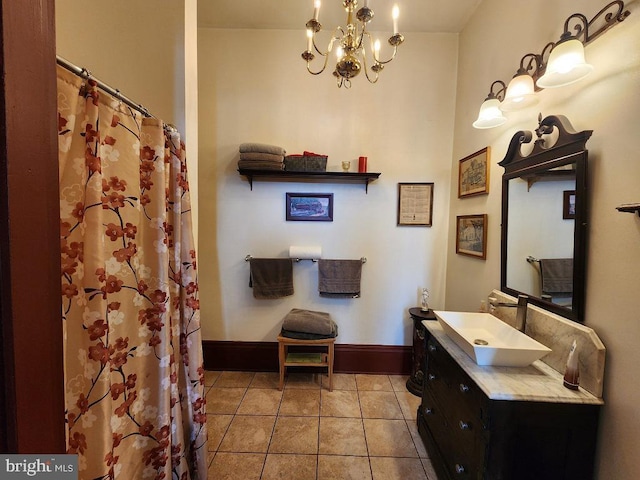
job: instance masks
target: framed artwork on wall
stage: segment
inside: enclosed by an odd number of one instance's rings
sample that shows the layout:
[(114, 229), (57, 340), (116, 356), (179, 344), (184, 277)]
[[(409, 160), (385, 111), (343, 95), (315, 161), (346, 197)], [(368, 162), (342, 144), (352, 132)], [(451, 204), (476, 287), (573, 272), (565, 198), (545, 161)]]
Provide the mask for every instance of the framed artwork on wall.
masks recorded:
[(575, 190), (568, 190), (563, 192), (563, 219), (575, 219), (575, 197), (576, 195)]
[(397, 222), (397, 226), (432, 226), (433, 193), (434, 183), (398, 183), (398, 199)]
[(478, 214), (476, 215), (464, 215), (456, 217), (456, 253), (458, 254), (471, 256), (482, 259), (486, 259), (487, 231), (487, 214)]
[(333, 193), (286, 193), (286, 221), (333, 221)]
[(489, 193), (489, 178), (490, 156), (490, 147), (488, 146), (483, 149), (476, 152), (460, 160), (459, 165), (458, 198), (462, 198), (470, 196)]

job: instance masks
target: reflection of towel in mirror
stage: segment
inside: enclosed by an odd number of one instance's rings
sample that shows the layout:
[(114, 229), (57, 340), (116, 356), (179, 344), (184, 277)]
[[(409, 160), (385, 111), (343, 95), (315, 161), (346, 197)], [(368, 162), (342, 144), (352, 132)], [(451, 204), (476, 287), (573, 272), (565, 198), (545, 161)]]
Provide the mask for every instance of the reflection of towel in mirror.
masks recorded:
[(334, 260), (320, 259), (318, 262), (318, 285), (320, 296), (349, 297), (360, 297), (361, 288), (360, 286), (361, 280), (362, 260)]
[(250, 281), (249, 286), (253, 288), (253, 297), (261, 299), (272, 299), (286, 296), (293, 295), (294, 291), (293, 286), (293, 266), (292, 259), (286, 258), (281, 259), (277, 258), (270, 259), (262, 258), (252, 258), (250, 261)]
[(557, 259), (541, 259), (540, 264), (542, 280), (542, 291), (547, 294), (573, 293), (573, 259), (569, 258), (559, 258)]
[(329, 313), (323, 312), (306, 310), (294, 308), (285, 316), (282, 327), (283, 331), (288, 333), (293, 332), (320, 335), (330, 338), (337, 335), (337, 327), (331, 318)]

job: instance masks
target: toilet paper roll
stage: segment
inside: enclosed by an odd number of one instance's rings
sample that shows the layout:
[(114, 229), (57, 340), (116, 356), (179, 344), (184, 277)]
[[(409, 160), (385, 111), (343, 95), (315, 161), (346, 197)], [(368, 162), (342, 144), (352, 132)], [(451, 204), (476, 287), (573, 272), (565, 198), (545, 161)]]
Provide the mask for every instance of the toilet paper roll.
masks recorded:
[(322, 254), (322, 250), (321, 246), (289, 246), (289, 258), (306, 259), (317, 259), (321, 258)]

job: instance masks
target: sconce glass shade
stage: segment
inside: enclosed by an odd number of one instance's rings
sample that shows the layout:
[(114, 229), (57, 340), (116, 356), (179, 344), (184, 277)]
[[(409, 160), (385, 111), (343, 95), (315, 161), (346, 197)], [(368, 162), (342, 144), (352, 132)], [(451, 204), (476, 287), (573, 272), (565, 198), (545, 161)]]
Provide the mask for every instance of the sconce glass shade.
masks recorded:
[(538, 99), (535, 93), (533, 79), (529, 74), (524, 73), (520, 74), (516, 74), (509, 84), (504, 99), (500, 105), (500, 109), (503, 111), (513, 111), (533, 105), (537, 103)]
[(472, 124), (474, 128), (480, 129), (484, 129), (496, 127), (505, 123), (507, 120), (502, 113), (500, 106), (500, 101), (496, 97), (492, 98), (487, 98), (483, 103), (480, 109), (478, 117), (474, 123)]
[(593, 67), (585, 61), (584, 47), (581, 41), (575, 38), (570, 38), (556, 44), (550, 54), (545, 74), (537, 80), (537, 86), (543, 88), (553, 88), (568, 85), (582, 79), (592, 71)]

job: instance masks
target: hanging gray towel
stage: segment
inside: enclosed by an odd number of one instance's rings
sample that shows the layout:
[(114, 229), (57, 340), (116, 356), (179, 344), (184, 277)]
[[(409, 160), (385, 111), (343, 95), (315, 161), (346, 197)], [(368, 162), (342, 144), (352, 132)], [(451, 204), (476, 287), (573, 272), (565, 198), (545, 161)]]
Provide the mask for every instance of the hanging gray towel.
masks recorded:
[(569, 294), (573, 292), (573, 259), (569, 258), (561, 258), (557, 259), (541, 259), (540, 262), (542, 281), (542, 291), (547, 294)]
[(362, 260), (336, 260), (320, 259), (318, 262), (318, 286), (320, 295), (327, 297), (360, 297), (361, 289), (361, 282)]
[(260, 299), (273, 299), (293, 295), (294, 291), (293, 284), (293, 264), (292, 259), (287, 258), (283, 259), (276, 258), (272, 259), (258, 258), (252, 258), (250, 261), (250, 281), (249, 286), (253, 288), (253, 297)]

